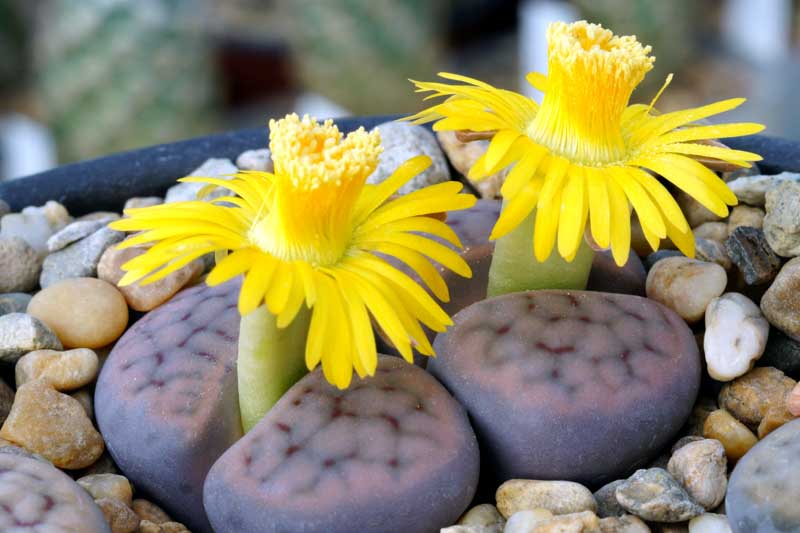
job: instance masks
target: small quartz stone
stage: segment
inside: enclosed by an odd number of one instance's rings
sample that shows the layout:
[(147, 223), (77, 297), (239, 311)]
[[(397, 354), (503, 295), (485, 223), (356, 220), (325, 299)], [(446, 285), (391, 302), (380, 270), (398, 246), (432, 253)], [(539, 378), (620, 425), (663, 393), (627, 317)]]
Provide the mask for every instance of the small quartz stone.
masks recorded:
[(132, 504), (132, 488), (129, 482), (124, 476), (112, 474), (97, 474), (81, 477), (76, 482), (89, 492), (95, 500), (105, 498), (116, 499), (130, 507)]
[[(168, 300), (183, 287), (201, 275), (205, 266), (200, 258), (195, 260), (155, 282), (143, 285), (139, 282), (118, 288), (131, 308), (138, 311), (150, 311)], [(97, 270), (98, 278), (115, 285), (122, 279), (124, 272), (121, 267), (128, 261), (145, 253), (148, 247), (133, 247), (119, 250), (115, 247), (110, 247), (103, 254), (99, 262)]]
[(723, 445), (727, 458), (731, 460), (735, 460), (743, 457), (746, 452), (756, 444), (757, 438), (748, 428), (729, 413), (722, 408), (711, 413), (707, 418), (704, 425), (704, 436), (709, 439), (716, 439)]
[(18, 388), (12, 409), (0, 431), (0, 437), (24, 447), (30, 451), (41, 454), (59, 468), (78, 469), (89, 466), (102, 454), (104, 447), (103, 439), (93, 426), (80, 404), (72, 398), (57, 391), (45, 380), (34, 380)]
[(603, 486), (594, 493), (594, 497), (597, 504), (597, 514), (601, 517), (609, 517), (622, 516), (626, 511), (618, 504), (616, 497), (616, 488), (626, 480), (619, 479), (611, 482)]
[(688, 520), (703, 513), (704, 509), (694, 501), (670, 474), (661, 468), (639, 469), (615, 490), (617, 499), (621, 506), (629, 512), (649, 521), (666, 522), (679, 522)]
[(800, 341), (800, 258), (795, 258), (786, 263), (782, 268), (773, 282), (763, 296), (761, 302), (762, 311), (771, 324), (781, 330), (786, 334), (796, 340)]
[(155, 524), (161, 524), (171, 522), (171, 519), (167, 513), (154, 503), (148, 500), (139, 498), (132, 501), (132, 508), (142, 521), (149, 521)]
[(97, 266), (101, 256), (106, 249), (124, 239), (124, 233), (106, 227), (102, 227), (89, 236), (82, 239), (62, 249), (47, 256), (42, 264), (42, 271), (39, 282), (42, 288), (46, 288), (60, 281), (73, 278), (94, 277), (97, 273)]
[(728, 236), (728, 225), (724, 222), (706, 222), (693, 229), (694, 238), (701, 238), (721, 242), (725, 240)]
[(599, 523), (600, 533), (650, 533), (649, 527), (639, 518), (633, 515), (627, 514), (619, 517), (609, 517), (600, 519)]
[(502, 527), (505, 523), (505, 519), (493, 504), (480, 504), (468, 510), (458, 521), (458, 525), (487, 527), (492, 526), (499, 525), (502, 532)]
[(28, 312), (52, 328), (67, 348), (81, 347), (90, 348), (99, 348), (107, 345), (116, 340), (124, 331), (128, 322), (128, 307), (123, 296), (113, 285), (95, 278), (75, 278), (62, 281), (42, 290), (34, 296), (29, 305)]
[(432, 165), (422, 172), (407, 182), (398, 190), (398, 194), (405, 194), (423, 187), (450, 180), (450, 174), (447, 161), (432, 133), (424, 127), (400, 122), (386, 122), (375, 127), (380, 132), (383, 151), (380, 156), (380, 161), (376, 169), (367, 179), (367, 183), (374, 184), (380, 183), (387, 179), (399, 166), (412, 157), (420, 155), (428, 155), (432, 160)]
[(50, 253), (60, 250), (71, 244), (91, 235), (107, 225), (110, 222), (116, 218), (106, 216), (102, 218), (91, 220), (84, 220), (73, 222), (51, 236), (47, 241), (47, 248)]
[(785, 257), (794, 257), (800, 255), (800, 216), (800, 183), (795, 181), (786, 181), (769, 190), (766, 194), (766, 213), (763, 223), (763, 228), (766, 238), (773, 250), (778, 254)]
[(17, 237), (23, 240), (40, 255), (46, 254), (47, 250), (46, 241), (54, 232), (59, 230), (71, 220), (65, 208), (56, 202), (51, 201), (40, 207), (29, 206), (23, 209), (21, 213), (16, 213), (3, 216), (0, 220), (0, 238), (8, 238)]
[(739, 201), (752, 206), (764, 206), (766, 201), (766, 193), (773, 188), (785, 181), (794, 182), (800, 182), (800, 174), (792, 172), (785, 172), (775, 175), (765, 175), (741, 177), (729, 182), (728, 186), (737, 197)]
[(754, 207), (745, 205), (740, 205), (733, 208), (728, 219), (728, 234), (730, 234), (737, 228), (742, 226), (751, 227), (758, 229), (762, 229), (763, 225), (763, 221), (765, 214), (764, 210), (758, 207)]
[(661, 303), (672, 309), (686, 321), (692, 323), (702, 319), (708, 305), (712, 299), (722, 294), (727, 284), (727, 276), (724, 268), (716, 264), (682, 257), (671, 257), (657, 262), (648, 273), (646, 287), (647, 297)]
[(92, 382), (97, 376), (99, 369), (99, 361), (95, 352), (89, 349), (82, 348), (60, 352), (53, 350), (39, 350), (28, 353), (18, 360), (15, 369), (15, 374), (17, 387), (35, 379), (43, 378), (50, 382), (57, 391), (68, 391), (77, 389)]
[(782, 262), (780, 258), (772, 249), (766, 239), (762, 230), (752, 227), (742, 226), (735, 229), (725, 242), (725, 250), (729, 258), (741, 271), (747, 284), (752, 285), (767, 283), (773, 280), (778, 273)]
[(745, 296), (738, 293), (727, 293), (710, 301), (706, 313), (705, 319), (706, 331), (703, 338), (703, 347), (709, 375), (719, 381), (729, 381), (744, 374), (750, 370), (755, 362), (764, 352), (769, 332), (769, 324), (762, 314), (758, 306)]
[(796, 384), (795, 380), (785, 376), (783, 372), (771, 367), (758, 367), (721, 388), (718, 400), (720, 407), (726, 410), (742, 423), (753, 429), (757, 428), (762, 419), (770, 408), (785, 406), (785, 398)]
[[(189, 176), (218, 178), (223, 179), (231, 179), (238, 171), (237, 167), (228, 159), (216, 159), (212, 158), (205, 161), (202, 165), (191, 172)], [(172, 203), (176, 202), (197, 200), (197, 193), (207, 185), (203, 183), (180, 183), (169, 188), (164, 199), (164, 203)], [(221, 187), (217, 187), (202, 199), (208, 201), (229, 194), (229, 190)]]
[(600, 525), (598, 517), (593, 513), (589, 511), (555, 516), (547, 520), (539, 521), (532, 524), (530, 529), (524, 530), (520, 529), (515, 531), (526, 531), (526, 533), (597, 533), (600, 529)]
[(0, 316), (0, 361), (15, 362), (23, 355), (34, 350), (47, 349), (53, 349), (58, 350), (62, 349), (62, 345), (55, 333), (42, 321), (35, 317), (24, 313), (11, 313)]
[(724, 246), (720, 241), (701, 238), (695, 238), (695, 258), (701, 260), (718, 264), (728, 271), (732, 266), (732, 261), (728, 256)]
[[(456, 132), (450, 131), (437, 131), (436, 135), (448, 159), (456, 170), (468, 179), (469, 170), (474, 164), (486, 151), (489, 145), (489, 140), (476, 140), (468, 142), (463, 142), (457, 138)], [(470, 180), (472, 184), (479, 192), (484, 199), (501, 198), (500, 190), (508, 173), (513, 166), (501, 170), (494, 174), (476, 181)]]
[(140, 520), (133, 510), (117, 499), (103, 498), (94, 500), (103, 513), (111, 529), (112, 533), (135, 533), (138, 529)]
[(273, 163), (271, 157), (271, 151), (267, 148), (262, 148), (260, 149), (248, 150), (240, 154), (236, 160), (236, 166), (242, 170), (248, 170), (268, 172), (273, 172)]
[(787, 399), (786, 405), (789, 412), (796, 417), (800, 417), (800, 383), (798, 383), (792, 390), (788, 396)]
[(704, 439), (688, 443), (679, 449), (672, 455), (667, 468), (668, 472), (682, 485), (694, 500), (708, 510), (714, 509), (723, 501), (727, 485), (727, 462), (724, 448), (719, 441), (712, 439)]
[(553, 513), (546, 509), (519, 510), (509, 517), (508, 521), (502, 531), (504, 533), (528, 533), (536, 530), (537, 525), (547, 521), (554, 517)]
[(731, 528), (727, 517), (721, 514), (705, 513), (703, 515), (693, 518), (689, 523), (689, 533), (731, 533)]
[(7, 293), (5, 294), (0, 294), (0, 316), (11, 313), (23, 313), (26, 311), (32, 295), (25, 293)]
[(152, 196), (150, 197), (135, 197), (128, 199), (124, 205), (123, 211), (129, 209), (137, 208), (150, 207), (157, 205), (160, 205), (164, 203), (164, 198), (156, 196)]
[(521, 510), (542, 508), (548, 510), (557, 515), (573, 513), (584, 511), (596, 511), (597, 505), (590, 491), (585, 487), (577, 483), (565, 481), (547, 481), (514, 479), (505, 482), (497, 490), (496, 495), (497, 507), (501, 514), (507, 518)]
[[(171, 521), (158, 524), (152, 522), (148, 520), (143, 520), (139, 525), (138, 533), (189, 533), (189, 529), (181, 523)], [(473, 533), (471, 532), (463, 532), (466, 533)]]
[(37, 286), (42, 264), (42, 260), (39, 254), (22, 239), (18, 237), (0, 237), (0, 292), (7, 293), (30, 291)]

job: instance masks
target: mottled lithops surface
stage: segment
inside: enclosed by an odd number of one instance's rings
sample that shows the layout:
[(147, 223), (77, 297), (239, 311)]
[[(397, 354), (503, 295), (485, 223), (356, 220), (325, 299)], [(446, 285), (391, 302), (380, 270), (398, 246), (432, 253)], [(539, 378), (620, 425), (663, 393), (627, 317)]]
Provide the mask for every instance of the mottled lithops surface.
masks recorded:
[(111, 533), (102, 513), (89, 494), (68, 476), (52, 466), (37, 460), (10, 454), (0, 454), (0, 531), (53, 531), (78, 531), (82, 533)]
[(464, 411), (431, 375), (396, 358), (382, 357), (375, 376), (354, 384), (343, 392), (327, 384), (318, 369), (294, 385), (261, 422), (215, 463), (206, 480), (204, 498), (209, 520), (217, 533), (305, 531), (346, 532), (411, 532), (428, 533), (454, 523), (473, 498), (478, 476), (478, 446)]
[(595, 486), (621, 476), (655, 456), (687, 419), (697, 394), (700, 376), (700, 362), (697, 347), (690, 330), (674, 312), (655, 302), (634, 296), (594, 292), (539, 291), (501, 296), (474, 304), (454, 316), (455, 326), (435, 339), (437, 357), (429, 362), (429, 368), (468, 410), (483, 450), (483, 471), (500, 481), (511, 478), (574, 480)]
[(726, 511), (734, 533), (786, 533), (800, 531), (800, 475), (798, 475), (798, 461), (800, 457), (800, 420), (795, 420), (772, 432), (755, 446), (739, 461), (730, 478), (726, 500)]
[(236, 391), (235, 359), (239, 319), (236, 303), (238, 288), (235, 281), (213, 288), (201, 285), (184, 291), (137, 322), (117, 343), (104, 366), (98, 381), (95, 397), (96, 419), (112, 456), (121, 469), (136, 487), (152, 495), (175, 517), (195, 531), (209, 531), (202, 507), (202, 485), (206, 473), (215, 460), (241, 436)]

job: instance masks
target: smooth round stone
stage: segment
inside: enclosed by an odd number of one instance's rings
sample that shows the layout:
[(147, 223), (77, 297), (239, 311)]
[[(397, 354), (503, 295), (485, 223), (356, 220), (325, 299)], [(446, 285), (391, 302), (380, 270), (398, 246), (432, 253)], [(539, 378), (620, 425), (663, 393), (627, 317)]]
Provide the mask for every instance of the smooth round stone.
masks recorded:
[(800, 453), (800, 419), (784, 425), (767, 436), (748, 452), (737, 464), (730, 478), (726, 498), (726, 513), (734, 533), (783, 533), (800, 531), (800, 476), (798, 472)]
[(380, 358), (375, 376), (354, 383), (348, 390), (339, 390), (326, 382), (319, 368), (295, 384), (251, 431), (233, 446), (210, 468), (204, 488), (204, 500), (209, 519), (216, 533), (308, 531), (376, 533), (407, 532), (434, 532), (455, 522), (471, 501), (478, 482), (479, 454), (476, 440), (464, 410), (439, 383), (423, 370), (393, 357)]
[(78, 531), (82, 533), (111, 533), (110, 529), (104, 518), (103, 514), (86, 491), (65, 474), (52, 466), (37, 460), (10, 454), (0, 454), (0, 530), (5, 531)]
[(77, 479), (77, 483), (90, 493), (94, 499), (109, 498), (118, 500), (128, 506), (132, 505), (132, 488), (128, 480), (123, 476), (115, 474), (92, 474)]
[(58, 282), (42, 290), (33, 297), (28, 307), (28, 314), (38, 318), (53, 330), (66, 348), (101, 348), (117, 340), (124, 331), (128, 322), (128, 308), (123, 295), (112, 285), (96, 278), (73, 278)]
[(700, 360), (693, 334), (675, 313), (656, 302), (635, 296), (583, 291), (535, 291), (510, 294), (478, 302), (454, 315), (455, 325), (435, 339), (436, 358), (431, 360), (428, 368), (468, 410), (483, 451), (483, 471), (495, 482), (513, 478), (569, 480), (595, 486), (620, 477), (655, 457), (688, 418), (698, 391), (700, 376)]
[(110, 526), (113, 533), (135, 533), (138, 528), (140, 521), (135, 512), (122, 502), (116, 499), (104, 498), (95, 500), (95, 502), (101, 510)]
[(30, 291), (37, 286), (42, 263), (39, 254), (22, 239), (17, 237), (5, 238), (0, 237), (0, 292), (7, 293)]
[(721, 295), (724, 291), (727, 284), (727, 275), (724, 268), (715, 263), (711, 263), (683, 257), (669, 257), (654, 264), (648, 274), (646, 285), (647, 297), (665, 305), (676, 312), (685, 320), (690, 323), (696, 322), (702, 319), (707, 307), (712, 299)]
[(703, 338), (704, 354), (709, 375), (717, 381), (728, 381), (743, 375), (751, 369), (754, 363), (764, 352), (769, 332), (769, 324), (758, 306), (745, 296), (738, 293), (726, 293), (720, 297), (712, 299), (706, 310), (705, 319), (706, 330)]
[(496, 494), (497, 508), (506, 519), (520, 510), (545, 509), (557, 515), (588, 511), (597, 512), (597, 504), (591, 492), (585, 487), (577, 483), (566, 481), (548, 481), (517, 479), (513, 479), (503, 483), (497, 490)]
[(18, 360), (15, 369), (15, 378), (17, 387), (35, 379), (43, 378), (50, 382), (57, 391), (68, 391), (77, 389), (93, 382), (99, 372), (99, 359), (95, 352), (89, 349), (83, 348), (60, 352), (53, 350), (39, 350), (28, 353)]
[(242, 435), (239, 413), (235, 369), (239, 320), (237, 308), (238, 282), (231, 282), (212, 288), (201, 285), (182, 291), (171, 300), (143, 317), (126, 332), (115, 345), (101, 371), (95, 394), (96, 420), (114, 460), (135, 487), (151, 495), (175, 517), (195, 531), (210, 531), (202, 505), (202, 485), (208, 470), (216, 459)]

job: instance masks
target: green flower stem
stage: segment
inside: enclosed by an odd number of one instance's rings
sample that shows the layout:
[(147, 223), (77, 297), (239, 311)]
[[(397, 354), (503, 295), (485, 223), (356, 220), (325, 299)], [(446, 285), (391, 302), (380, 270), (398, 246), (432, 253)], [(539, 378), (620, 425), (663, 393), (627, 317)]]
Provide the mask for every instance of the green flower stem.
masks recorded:
[(583, 238), (573, 262), (566, 262), (554, 248), (549, 258), (539, 263), (534, 256), (532, 247), (535, 215), (535, 209), (524, 221), (511, 232), (497, 240), (489, 272), (487, 296), (491, 297), (509, 293), (543, 289), (565, 289), (582, 290), (586, 288), (594, 253)]
[(242, 423), (245, 432), (249, 431), (271, 408), (291, 386), (299, 380), (307, 371), (305, 363), (305, 348), (311, 312), (304, 306), (290, 325), (282, 329), (277, 327), (276, 318), (263, 305), (241, 318), (239, 336), (237, 365), (239, 404)]

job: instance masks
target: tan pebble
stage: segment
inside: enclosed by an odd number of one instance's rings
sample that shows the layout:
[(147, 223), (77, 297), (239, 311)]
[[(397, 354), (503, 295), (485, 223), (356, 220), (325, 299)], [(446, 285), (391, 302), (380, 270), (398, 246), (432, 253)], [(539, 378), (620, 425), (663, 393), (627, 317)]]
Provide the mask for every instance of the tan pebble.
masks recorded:
[(646, 523), (634, 515), (626, 514), (619, 517), (607, 517), (599, 520), (600, 533), (649, 533), (650, 530)]
[(691, 196), (681, 190), (677, 190), (674, 196), (678, 204), (685, 215), (690, 227), (695, 228), (706, 222), (712, 222), (721, 221), (723, 218), (715, 214), (701, 204)]
[(43, 378), (49, 381), (57, 391), (68, 391), (80, 388), (92, 382), (97, 376), (99, 369), (99, 360), (94, 351), (84, 348), (64, 351), (46, 350), (36, 350), (25, 355), (17, 361), (15, 368), (15, 375), (17, 387), (35, 379)]
[[(197, 259), (156, 282), (144, 285), (137, 283), (122, 287), (118, 287), (130, 307), (138, 311), (150, 311), (168, 300), (182, 288), (201, 275), (204, 269), (203, 260)], [(148, 247), (133, 247), (120, 250), (115, 247), (110, 247), (103, 253), (98, 265), (98, 277), (116, 286), (125, 273), (121, 268), (124, 263), (145, 253)]]
[(115, 499), (120, 501), (130, 507), (132, 504), (132, 488), (128, 479), (121, 475), (111, 474), (96, 474), (84, 476), (78, 479), (77, 483), (90, 493), (95, 500), (106, 498)]
[[(180, 533), (189, 532), (188, 528), (182, 524), (177, 522), (167, 522), (160, 524), (156, 524), (148, 520), (143, 520), (139, 525), (138, 533)], [(462, 532), (465, 533), (472, 533), (470, 532)]]
[(800, 383), (798, 383), (792, 390), (787, 397), (786, 405), (789, 412), (796, 417), (800, 417)]
[(529, 533), (598, 533), (600, 526), (599, 518), (592, 512), (588, 511), (560, 515), (556, 516), (551, 519), (534, 524), (533, 528), (529, 530)]
[(693, 233), (696, 238), (702, 238), (720, 242), (724, 241), (728, 236), (728, 225), (724, 222), (706, 222), (693, 229)]
[(704, 426), (704, 437), (711, 439), (715, 439), (721, 442), (725, 450), (726, 456), (732, 460), (736, 460), (742, 457), (751, 448), (757, 443), (757, 438), (748, 428), (729, 413), (722, 408), (711, 413), (706, 420)]
[(0, 437), (19, 445), (50, 460), (56, 467), (67, 469), (78, 469), (87, 467), (96, 461), (105, 449), (102, 437), (95, 429), (78, 401), (57, 391), (46, 380), (35, 380), (27, 383), (18, 389), (11, 412), (0, 430)]
[(95, 501), (102, 511), (111, 529), (111, 533), (133, 533), (137, 531), (140, 521), (137, 515), (127, 505), (116, 499), (102, 498)]
[(727, 487), (727, 462), (724, 448), (719, 441), (712, 439), (701, 439), (683, 445), (674, 452), (668, 463), (667, 470), (686, 490), (693, 499), (707, 510), (713, 509), (721, 503), (725, 495)]
[(721, 390), (718, 399), (719, 406), (725, 409), (740, 421), (752, 429), (756, 429), (769, 409), (774, 408), (784, 409), (786, 397), (797, 383), (775, 367), (757, 367), (724, 386)]
[(132, 503), (132, 509), (134, 510), (141, 520), (147, 520), (156, 524), (160, 524), (171, 521), (171, 520), (167, 513), (154, 503), (144, 499), (134, 499)]
[(73, 398), (79, 402), (81, 406), (84, 410), (87, 416), (90, 420), (94, 418), (93, 403), (93, 398), (91, 393), (85, 388), (73, 392), (68, 395)]
[(128, 322), (128, 307), (122, 294), (112, 285), (107, 282), (93, 278), (74, 278), (61, 281), (47, 287), (34, 296), (28, 306), (28, 314), (38, 318), (53, 330), (66, 348), (99, 348), (107, 345), (116, 340), (124, 331)]
[(495, 506), (490, 504), (480, 504), (470, 509), (461, 517), (457, 523), (459, 525), (490, 526), (497, 524), (502, 524), (506, 521)]
[[(553, 513), (545, 509), (531, 509), (518, 511), (511, 515), (502, 530), (502, 533), (527, 533), (535, 529), (538, 524), (548, 521), (554, 517)], [(481, 533), (484, 533), (482, 529)]]
[(646, 291), (647, 297), (665, 305), (673, 310), (685, 320), (690, 323), (696, 322), (702, 319), (711, 300), (721, 295), (724, 291), (727, 284), (727, 275), (723, 267), (715, 263), (701, 261), (684, 257), (669, 257), (657, 262), (649, 271), (646, 282)]
[(496, 494), (497, 508), (504, 517), (508, 518), (517, 511), (541, 508), (546, 509), (556, 514), (566, 514), (587, 511), (595, 512), (597, 508), (593, 495), (587, 488), (577, 483), (566, 481), (548, 481), (513, 479), (503, 483), (497, 490)]
[[(456, 133), (452, 131), (440, 131), (435, 133), (452, 166), (465, 177), (469, 175), (469, 170), (474, 164), (486, 151), (489, 144), (489, 140), (477, 140), (469, 142), (463, 142), (457, 138)], [(500, 190), (508, 174), (512, 167), (507, 167), (478, 181), (469, 180), (476, 188), (484, 199), (500, 198)]]
[(727, 226), (728, 234), (732, 233), (736, 228), (742, 226), (753, 227), (759, 229), (763, 229), (763, 222), (765, 214), (764, 210), (758, 207), (744, 205), (740, 205), (733, 208), (729, 217)]
[(795, 416), (787, 410), (786, 403), (782, 403), (771, 408), (767, 411), (759, 424), (757, 431), (758, 438), (762, 439), (774, 430), (788, 422), (794, 420)]

